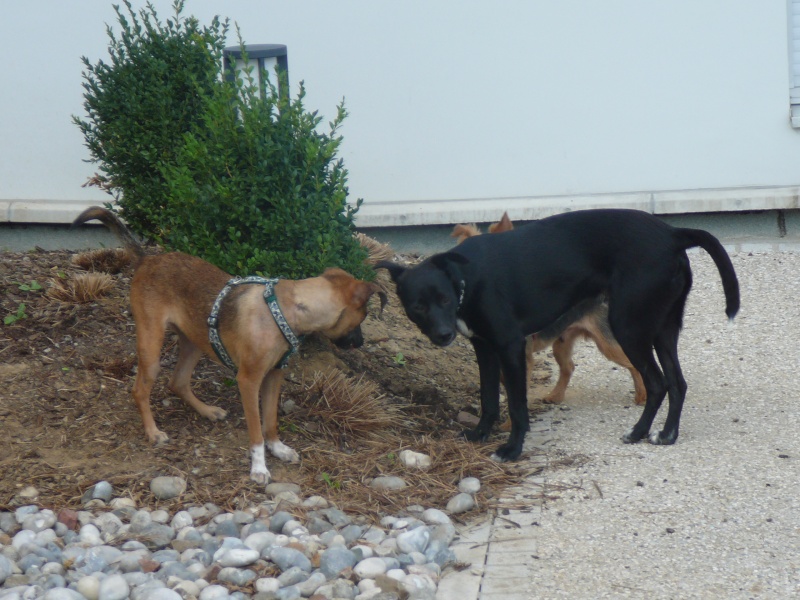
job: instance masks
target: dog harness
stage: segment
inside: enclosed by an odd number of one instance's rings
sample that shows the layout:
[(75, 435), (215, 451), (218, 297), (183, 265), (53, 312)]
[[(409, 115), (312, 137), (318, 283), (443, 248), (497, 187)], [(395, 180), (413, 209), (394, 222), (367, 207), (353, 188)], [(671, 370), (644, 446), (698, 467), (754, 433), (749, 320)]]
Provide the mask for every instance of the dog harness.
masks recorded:
[(209, 340), (219, 360), (236, 373), (237, 369), (221, 340), (218, 329), (219, 312), (224, 299), (233, 287), (244, 284), (261, 284), (265, 285), (263, 297), (273, 317), (281, 332), (291, 347), (284, 355), (278, 365), (279, 368), (285, 368), (290, 357), (298, 351), (303, 338), (295, 335), (283, 314), (278, 303), (274, 290), (274, 286), (280, 280), (253, 276), (242, 278), (236, 277), (228, 281), (224, 288), (219, 293), (212, 307), (211, 313), (208, 319), (209, 333)]

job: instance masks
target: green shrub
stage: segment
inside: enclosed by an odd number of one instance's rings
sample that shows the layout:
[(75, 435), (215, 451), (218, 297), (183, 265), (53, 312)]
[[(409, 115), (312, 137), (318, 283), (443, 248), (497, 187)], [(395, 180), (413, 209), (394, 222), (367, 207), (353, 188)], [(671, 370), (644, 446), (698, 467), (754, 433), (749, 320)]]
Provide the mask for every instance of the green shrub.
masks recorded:
[(302, 84), (296, 97), (278, 93), (278, 86), (269, 82), (263, 94), (249, 70), (231, 82), (222, 76), (222, 58), (229, 23), (215, 18), (210, 26), (202, 28), (194, 17), (183, 18), (184, 0), (174, 1), (175, 16), (162, 24), (151, 4), (137, 14), (126, 0), (127, 14), (115, 6), (120, 29), (118, 36), (108, 27), (110, 62), (93, 64), (83, 57), (86, 119), (72, 117), (84, 135), (93, 162), (100, 164), (96, 182), (114, 196), (122, 215), (133, 230), (167, 247), (202, 257), (229, 272), (299, 278), (315, 275), (328, 266), (339, 266), (362, 278), (374, 276), (364, 262), (366, 254), (354, 238), (354, 216), (360, 204), (348, 205), (347, 172), (337, 154), (342, 140), (339, 129), (347, 114), (342, 102), (326, 133), (319, 130), (323, 118), (304, 107), (305, 90)]

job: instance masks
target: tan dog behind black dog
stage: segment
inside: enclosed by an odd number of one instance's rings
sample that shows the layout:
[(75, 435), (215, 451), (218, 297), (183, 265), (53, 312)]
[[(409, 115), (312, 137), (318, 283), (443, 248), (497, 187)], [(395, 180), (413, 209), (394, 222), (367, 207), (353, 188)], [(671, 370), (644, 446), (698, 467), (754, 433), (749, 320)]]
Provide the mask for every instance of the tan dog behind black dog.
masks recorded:
[[(213, 421), (224, 418), (227, 411), (201, 402), (191, 390), (190, 379), (194, 368), (203, 354), (220, 363), (209, 340), (208, 319), (217, 296), (231, 278), (229, 274), (201, 259), (177, 252), (145, 257), (141, 246), (112, 212), (100, 207), (90, 207), (74, 220), (75, 226), (97, 218), (119, 236), (132, 259), (135, 271), (131, 286), (131, 307), (136, 326), (138, 369), (132, 395), (142, 418), (147, 438), (154, 443), (164, 443), (169, 437), (156, 427), (150, 407), (150, 393), (160, 369), (160, 356), (166, 329), (174, 330), (178, 334), (179, 355), (168, 388), (203, 416)], [(284, 461), (296, 462), (300, 459), (295, 451), (281, 442), (278, 435), (278, 407), (283, 375), (277, 365), (291, 347), (264, 301), (264, 284), (245, 284), (233, 288), (222, 304), (219, 319), (219, 335), (237, 370), (236, 377), (243, 405), (250, 443), (251, 479), (261, 484), (269, 483), (270, 475), (266, 465), (264, 441), (272, 454)], [(341, 269), (331, 268), (318, 277), (301, 280), (279, 280), (274, 287), (275, 296), (292, 331), (298, 336), (318, 332), (344, 346), (360, 346), (363, 340), (359, 326), (366, 316), (368, 299), (377, 292), (385, 304), (385, 295), (376, 284), (360, 281)]]
[[(526, 339), (526, 356), (527, 380), (529, 382), (534, 363), (533, 354), (552, 346), (553, 355), (559, 367), (559, 378), (553, 390), (542, 399), (544, 403), (557, 404), (562, 402), (575, 367), (572, 357), (575, 342), (579, 339), (585, 339), (593, 341), (602, 354), (608, 359), (627, 369), (632, 377), (635, 390), (635, 404), (641, 405), (645, 403), (647, 394), (641, 375), (633, 366), (613, 336), (608, 321), (608, 303), (601, 303), (597, 307), (569, 326), (556, 338), (546, 338), (536, 333)], [(475, 225), (455, 225), (451, 236), (460, 243), (481, 233)], [(489, 233), (500, 233), (512, 230), (514, 225), (505, 211), (500, 221), (489, 226)], [(510, 430), (510, 420), (500, 426), (505, 431)]]

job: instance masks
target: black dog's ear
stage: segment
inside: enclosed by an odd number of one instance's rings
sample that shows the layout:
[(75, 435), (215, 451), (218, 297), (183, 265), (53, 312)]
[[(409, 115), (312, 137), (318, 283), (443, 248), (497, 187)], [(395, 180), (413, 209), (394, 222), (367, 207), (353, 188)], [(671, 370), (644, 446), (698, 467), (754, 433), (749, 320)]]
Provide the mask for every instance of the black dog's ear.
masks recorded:
[(443, 271), (457, 287), (463, 279), (460, 266), (468, 264), (469, 260), (461, 254), (450, 252), (438, 254), (431, 257), (430, 261), (434, 266)]
[(446, 253), (437, 254), (431, 257), (431, 262), (440, 268), (444, 269), (447, 262), (450, 262), (463, 265), (468, 264), (469, 260), (462, 255), (454, 252), (444, 252)]
[(373, 268), (375, 269), (384, 268), (388, 270), (391, 277), (394, 282), (397, 283), (398, 278), (408, 269), (401, 265), (388, 261), (382, 260), (375, 264)]

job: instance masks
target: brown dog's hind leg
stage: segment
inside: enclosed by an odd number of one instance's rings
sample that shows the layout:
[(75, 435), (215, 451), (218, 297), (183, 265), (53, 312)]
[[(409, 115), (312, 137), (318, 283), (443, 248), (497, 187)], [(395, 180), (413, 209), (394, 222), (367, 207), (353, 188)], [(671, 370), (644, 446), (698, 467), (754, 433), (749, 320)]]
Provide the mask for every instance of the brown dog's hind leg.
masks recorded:
[(202, 416), (212, 421), (224, 419), (227, 415), (226, 411), (221, 408), (204, 403), (195, 396), (191, 388), (191, 375), (196, 365), (202, 356), (202, 351), (178, 331), (179, 350), (177, 363), (169, 384), (169, 390), (182, 399), (185, 403), (193, 408)]
[(137, 408), (141, 416), (146, 436), (151, 443), (158, 444), (168, 441), (168, 436), (157, 428), (150, 407), (150, 396), (152, 388), (160, 370), (160, 361), (161, 347), (163, 343), (164, 332), (159, 328), (154, 328), (147, 332), (147, 328), (139, 326), (137, 330), (137, 345), (138, 363), (137, 374), (133, 390), (133, 397)]
[(595, 343), (598, 349), (607, 359), (627, 369), (630, 373), (633, 380), (635, 391), (634, 403), (638, 405), (644, 405), (647, 397), (647, 392), (644, 383), (640, 374), (633, 366), (619, 344), (616, 340), (606, 338), (602, 334), (600, 328), (587, 328), (587, 334)]
[(262, 430), (266, 440), (266, 444), (272, 455), (285, 462), (295, 463), (299, 462), (299, 456), (296, 451), (286, 445), (279, 439), (278, 430), (278, 412), (280, 396), (280, 392), (284, 377), (282, 369), (272, 369), (265, 377), (261, 386), (261, 398)]
[(543, 402), (550, 404), (559, 404), (563, 402), (566, 390), (574, 371), (575, 367), (572, 357), (573, 350), (575, 342), (581, 334), (578, 330), (573, 329), (569, 329), (560, 337), (554, 341), (552, 348), (554, 357), (559, 367), (559, 378), (554, 388), (548, 395), (544, 397)]
[(647, 393), (641, 374), (632, 366), (628, 367), (634, 383), (635, 393), (634, 403), (638, 405), (643, 405), (646, 403)]
[(632, 365), (620, 346), (615, 341), (613, 344), (601, 345), (598, 341), (597, 346), (608, 359), (627, 369), (630, 373), (633, 381), (635, 392), (634, 402), (638, 405), (644, 405), (647, 397), (647, 393), (640, 373)]

